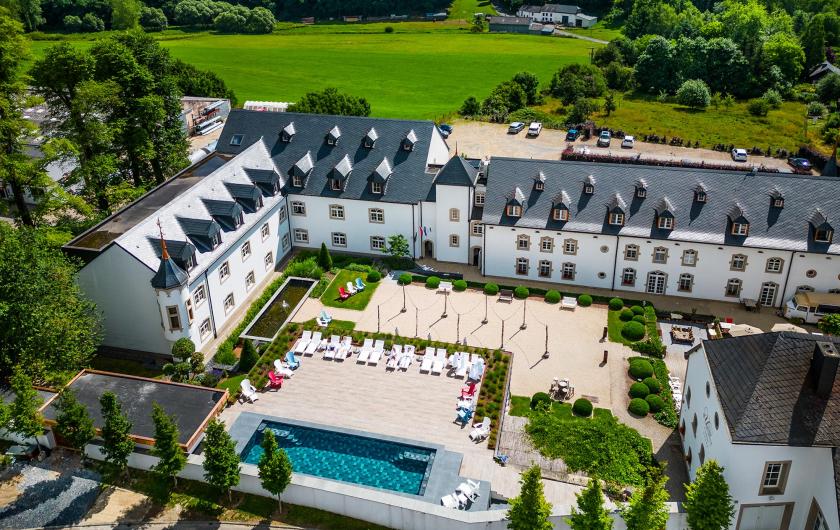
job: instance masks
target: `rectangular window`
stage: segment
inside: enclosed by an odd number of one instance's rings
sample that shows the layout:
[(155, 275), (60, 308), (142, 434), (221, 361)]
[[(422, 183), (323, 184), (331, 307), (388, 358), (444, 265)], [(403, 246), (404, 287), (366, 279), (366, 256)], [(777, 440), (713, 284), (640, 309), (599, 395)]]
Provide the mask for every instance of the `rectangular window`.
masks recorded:
[(622, 285), (631, 286), (635, 284), (635, 271), (632, 269), (624, 269), (622, 276)]
[(379, 208), (369, 208), (369, 223), (384, 223), (384, 210)]
[(290, 238), (288, 233), (285, 233), (282, 237), (282, 248), (284, 251), (289, 249), (290, 245)]
[(692, 288), (693, 280), (693, 276), (689, 274), (683, 274), (679, 276), (678, 286), (678, 290), (685, 292), (691, 292)]
[(371, 192), (375, 194), (381, 194), (383, 193), (382, 188), (382, 184), (378, 182), (371, 182)]
[(329, 210), (329, 215), (331, 219), (341, 220), (345, 219), (344, 211), (344, 207), (340, 205), (330, 205)]
[(663, 264), (667, 262), (667, 258), (668, 254), (667, 249), (663, 247), (655, 247), (653, 254), (653, 262)]
[(516, 261), (516, 273), (520, 275), (527, 275), (529, 266), (528, 259), (524, 258), (518, 258)]
[(567, 280), (574, 280), (575, 276), (575, 263), (563, 263), (562, 270), (562, 279)]
[(668, 230), (673, 229), (674, 225), (674, 219), (671, 217), (660, 217), (658, 220), (658, 225), (659, 229)]
[(197, 287), (193, 293), (193, 299), (196, 307), (198, 307), (206, 301), (206, 289), (205, 284), (201, 284), (201, 285)]
[(386, 244), (384, 236), (370, 236), (370, 246), (371, 250), (378, 251), (384, 251)]
[(230, 293), (225, 297), (224, 302), (224, 308), (225, 314), (229, 314), (234, 308), (235, 306), (234, 297), (232, 293)]
[(253, 271), (250, 271), (246, 276), (246, 291), (249, 291), (255, 284), (255, 276)]
[(730, 297), (738, 297), (740, 293), (741, 287), (741, 280), (737, 279), (729, 279), (726, 286), (725, 296)]
[(570, 239), (564, 240), (564, 254), (573, 255), (577, 253), (577, 241)]
[(814, 238), (815, 242), (830, 243), (832, 240), (833, 233), (832, 230), (822, 229), (817, 229), (814, 234)]
[(270, 228), (268, 223), (265, 223), (261, 228), (261, 236), (263, 241), (270, 236)]
[(251, 249), (250, 242), (245, 242), (241, 248), (241, 256), (243, 261), (247, 260), (250, 257), (251, 253)]
[(632, 245), (626, 245), (624, 255), (625, 260), (637, 261), (638, 257), (639, 246), (630, 244)]
[(293, 215), (306, 216), (306, 210), (305, 203), (299, 201), (295, 201), (291, 203), (291, 211)]
[(553, 252), (553, 239), (549, 237), (541, 238), (540, 247), (541, 252)]
[(790, 462), (766, 462), (759, 495), (779, 495), (784, 494), (785, 488), (790, 466)]
[(517, 250), (528, 250), (530, 246), (530, 240), (529, 236), (525, 235), (520, 235), (517, 239)]
[(332, 235), (332, 245), (336, 247), (347, 247), (347, 238), (345, 233), (334, 232)]
[(221, 244), (221, 236), (219, 232), (215, 232), (211, 237), (211, 245), (214, 250), (217, 247)]
[[(285, 205), (284, 205), (279, 209), (278, 216), (278, 221), (281, 223), (286, 220), (287, 216), (287, 210)], [(304, 214), (305, 212), (305, 207), (304, 209)]]
[(194, 319), (194, 315), (193, 302), (191, 299), (187, 299), (186, 304), (187, 313), (188, 319), (188, 324), (190, 324), (191, 325)]
[(545, 260), (539, 261), (539, 276), (544, 277), (550, 277), (551, 275), (552, 266), (551, 261)]
[(268, 269), (272, 267), (274, 262), (273, 261), (273, 256), (272, 252), (268, 252), (264, 257), (264, 261), (265, 269)]
[(449, 243), (450, 247), (459, 247), (459, 236), (454, 234), (451, 234), (449, 238)]
[(749, 228), (749, 224), (743, 223), (733, 223), (732, 228), (732, 235), (744, 236), (748, 235)]
[(476, 206), (484, 206), (485, 202), (485, 192), (483, 191), (476, 191), (474, 199), (474, 202)]
[(553, 211), (553, 219), (556, 221), (568, 221), (569, 217), (569, 210), (562, 208), (555, 208)]
[(219, 269), (219, 273), (220, 283), (224, 282), (230, 275), (230, 270), (228, 262), (226, 261), (221, 265)]
[(471, 224), (471, 232), (473, 236), (479, 236), (483, 235), (483, 225), (479, 222), (481, 221), (472, 221)]
[(169, 306), (166, 308), (170, 331), (181, 330), (181, 324), (179, 312), (177, 306)]
[(684, 251), (682, 257), (682, 264), (685, 266), (695, 266), (697, 261), (697, 251), (689, 249)]
[(199, 328), (199, 333), (202, 340), (210, 334), (211, 330), (210, 323), (210, 318), (204, 320), (201, 324)]
[(298, 228), (294, 230), (294, 238), (295, 242), (300, 243), (309, 243), (308, 231), (305, 229)]
[(521, 207), (516, 205), (511, 205), (507, 206), (506, 212), (509, 217), (520, 217), (521, 213)]
[(611, 213), (609, 217), (609, 224), (613, 225), (622, 226), (624, 223), (624, 214), (622, 213)]
[(292, 184), (296, 187), (302, 187), (303, 185), (302, 177), (299, 175), (294, 175), (292, 180), (293, 180)]
[(460, 219), (460, 214), (459, 210), (455, 208), (451, 208), (449, 211), (449, 220), (453, 222), (458, 222)]
[(341, 191), (342, 189), (342, 181), (338, 179), (330, 179), (331, 187), (332, 191)]

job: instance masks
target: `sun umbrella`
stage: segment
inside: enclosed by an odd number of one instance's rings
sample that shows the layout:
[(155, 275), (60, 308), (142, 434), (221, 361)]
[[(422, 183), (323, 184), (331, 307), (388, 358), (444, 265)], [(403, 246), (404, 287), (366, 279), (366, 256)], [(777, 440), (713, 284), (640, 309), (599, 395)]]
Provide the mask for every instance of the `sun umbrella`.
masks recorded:
[(794, 325), (790, 323), (778, 323), (773, 325), (771, 329), (772, 332), (786, 332), (807, 333), (807, 330), (801, 327)]
[(730, 336), (735, 337), (758, 334), (763, 333), (761, 329), (754, 326), (749, 325), (745, 324), (735, 324), (730, 328), (729, 332)]

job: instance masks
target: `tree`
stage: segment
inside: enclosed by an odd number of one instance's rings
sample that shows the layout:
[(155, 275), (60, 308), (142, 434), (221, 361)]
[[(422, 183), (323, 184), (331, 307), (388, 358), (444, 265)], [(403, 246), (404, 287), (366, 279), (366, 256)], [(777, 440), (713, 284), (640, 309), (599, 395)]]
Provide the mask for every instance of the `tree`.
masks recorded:
[(768, 38), (764, 43), (762, 49), (762, 58), (765, 64), (778, 66), (782, 73), (784, 78), (792, 82), (796, 82), (801, 76), (805, 63), (805, 53), (795, 36), (785, 33), (776, 33)]
[(72, 390), (65, 388), (61, 393), (58, 399), (58, 415), (56, 419), (56, 433), (62, 438), (73, 448), (81, 452), (83, 458), (85, 458), (85, 448), (93, 439), (96, 433), (94, 425), (86, 407), (78, 402)]
[(704, 81), (697, 79), (686, 81), (681, 85), (676, 94), (676, 101), (681, 105), (697, 109), (705, 109), (710, 105), (711, 97), (709, 89)]
[(840, 99), (840, 74), (832, 73), (822, 78), (817, 84), (816, 89), (816, 94), (821, 102), (828, 106), (836, 107), (837, 104)]
[(603, 497), (600, 482), (596, 479), (590, 479), (588, 486), (581, 492), (576, 494), (577, 500), (577, 507), (572, 507), (572, 515), (566, 519), (572, 530), (611, 530), (613, 521), (603, 503)]
[(481, 109), (478, 100), (473, 96), (469, 96), (464, 102), (459, 112), (459, 114), (465, 117), (469, 117), (478, 115)]
[(512, 81), (520, 86), (526, 95), (526, 104), (531, 105), (539, 103), (540, 98), (538, 93), (539, 79), (534, 73), (523, 71), (513, 75)]
[(607, 87), (613, 90), (624, 91), (628, 90), (632, 88), (634, 72), (632, 68), (623, 66), (617, 62), (613, 62), (606, 66), (604, 70), (604, 75)]
[(644, 487), (641, 491), (637, 490), (631, 498), (629, 503), (620, 509), (620, 513), (626, 524), (628, 530), (660, 530), (666, 527), (669, 516), (669, 510), (665, 503), (669, 500), (669, 495), (665, 487), (667, 477), (662, 466), (656, 466), (650, 470), (649, 475), (646, 479)]
[(212, 71), (208, 70), (201, 70), (192, 65), (176, 59), (171, 63), (172, 73), (176, 81), (179, 92), (189, 96), (223, 98), (229, 99), (232, 105), (236, 105), (237, 101), (236, 95), (232, 89), (228, 88), (223, 79)]
[(104, 392), (100, 398), (101, 414), (103, 421), (103, 426), (101, 432), (103, 443), (101, 450), (104, 456), (105, 463), (109, 466), (117, 477), (127, 470), (127, 459), (134, 450), (135, 444), (130, 435), (132, 424), (122, 411), (121, 406), (115, 394), (111, 392)]
[(485, 21), (483, 15), (479, 14), (475, 14), (472, 21), (470, 29), (471, 33), (482, 33), (485, 31), (486, 27)]
[(676, 11), (671, 5), (660, 0), (636, 0), (628, 17), (624, 29), (624, 34), (632, 39), (650, 34), (670, 36), (673, 28), (677, 26), (678, 18)]
[(100, 319), (93, 304), (83, 295), (76, 281), (77, 263), (68, 258), (50, 242), (46, 230), (21, 227), (17, 229), (5, 223), (0, 223), (0, 318), (0, 375), (9, 376), (13, 367), (17, 367), (38, 383), (51, 383), (62, 380), (86, 365), (98, 346), (101, 336)]
[(594, 112), (598, 111), (599, 107), (597, 103), (593, 100), (581, 97), (575, 101), (567, 116), (567, 123), (574, 124), (580, 124), (586, 122)]
[(238, 370), (246, 373), (250, 371), (252, 367), (256, 365), (260, 358), (259, 354), (252, 341), (248, 339), (244, 339), (244, 341), (241, 352)]
[(157, 474), (168, 482), (171, 478), (177, 486), (177, 474), (182, 470), (186, 463), (186, 456), (179, 443), (179, 431), (174, 419), (165, 412), (158, 404), (154, 402), (152, 416), (155, 427), (154, 444), (152, 448), (152, 455), (157, 457), (160, 461), (151, 469)]
[(600, 97), (606, 90), (606, 83), (602, 71), (593, 65), (577, 64), (572, 64), (561, 67), (553, 76), (549, 85), (549, 92), (554, 96), (560, 99), (565, 106), (581, 97), (592, 98)]
[(92, 13), (85, 13), (81, 20), (82, 22), (82, 29), (87, 32), (101, 32), (105, 30), (105, 26), (104, 22), (101, 18), (97, 16)]
[(33, 387), (32, 380), (21, 370), (17, 370), (10, 380), (10, 386), (15, 398), (9, 406), (6, 427), (10, 431), (26, 438), (34, 438), (43, 433), (43, 420), (39, 411), (42, 401), (37, 392)]
[(744, 95), (751, 89), (748, 77), (749, 68), (745, 57), (734, 41), (728, 38), (713, 38), (708, 41), (706, 49), (707, 62), (703, 78), (707, 83), (712, 91), (729, 94)]
[(322, 242), (319, 253), (318, 258), (318, 264), (324, 271), (328, 271), (332, 269), (332, 264), (333, 264), (331, 256), (324, 242)]
[(818, 324), (819, 329), (824, 333), (831, 335), (840, 335), (840, 314), (828, 314), (821, 319)]
[(233, 500), (230, 488), (239, 484), (240, 476), (240, 465), (239, 458), (236, 452), (234, 442), (226, 431), (224, 422), (214, 419), (209, 422), (205, 431), (204, 450), (204, 461), (203, 465), (205, 478), (209, 484), (223, 491), (227, 491), (229, 500)]
[(184, 337), (176, 340), (171, 349), (171, 353), (173, 358), (174, 363), (168, 363), (163, 366), (163, 371), (165, 375), (169, 376), (172, 381), (181, 382), (190, 380), (196, 374), (204, 371), (203, 355), (199, 353), (196, 356), (195, 345), (189, 338)]
[(493, 90), (487, 100), (497, 100), (503, 102), (505, 107), (509, 112), (513, 112), (526, 106), (528, 101), (527, 96), (521, 85), (513, 81), (506, 81), (497, 85)]
[(143, 29), (147, 31), (162, 31), (166, 29), (168, 24), (168, 21), (165, 14), (162, 9), (143, 6), (140, 13), (140, 24)]
[(83, 28), (82, 22), (81, 18), (75, 15), (66, 15), (63, 20), (63, 25), (64, 29), (68, 32), (73, 33), (81, 32)]
[(823, 20), (818, 14), (808, 23), (800, 39), (804, 50), (805, 60), (804, 64), (806, 71), (809, 71), (817, 65), (825, 60), (826, 39)]
[(395, 258), (406, 258), (410, 256), (410, 247), (406, 238), (401, 234), (395, 234), (388, 237), (387, 244), (384, 252)]
[(298, 102), (289, 106), (289, 112), (294, 112), (324, 114), (355, 116), (369, 116), (370, 112), (370, 105), (365, 98), (352, 96), (340, 93), (336, 88), (327, 88), (320, 92), (310, 92), (301, 97)]
[(261, 444), (263, 453), (258, 464), (258, 474), (263, 488), (278, 497), (278, 509), (282, 510), (282, 504), (280, 499), (280, 495), (286, 488), (290, 484), (292, 476), (292, 465), (285, 450), (279, 447), (277, 443), (273, 432), (269, 429), (265, 429), (263, 433), (263, 438)]
[(735, 512), (728, 485), (723, 476), (723, 469), (715, 460), (708, 460), (697, 470), (695, 480), (690, 484), (686, 485), (686, 500), (682, 503), (687, 515), (688, 526), (693, 530), (725, 530), (729, 528), (731, 520)]
[(507, 527), (512, 530), (551, 530), (553, 526), (549, 519), (551, 512), (551, 504), (545, 499), (540, 468), (536, 465), (522, 472), (520, 479), (521, 486), (519, 496), (510, 499), (507, 517), (510, 520)]
[(610, 116), (611, 112), (616, 110), (617, 108), (615, 101), (614, 94), (610, 91), (605, 98), (603, 109), (605, 112), (606, 116)]
[(639, 58), (635, 66), (635, 80), (640, 89), (650, 93), (658, 93), (662, 91), (672, 92), (676, 86), (677, 68), (674, 59), (674, 51), (672, 43), (663, 37), (657, 36), (650, 41)]
[(250, 10), (247, 19), (246, 27), (248, 33), (255, 34), (269, 34), (273, 31), (276, 21), (272, 12), (264, 7), (258, 6)]
[(27, 32), (31, 32), (36, 30), (38, 26), (44, 23), (44, 19), (42, 15), (42, 9), (41, 0), (17, 0), (13, 2), (5, 2), (1, 5), (6, 7), (12, 11), (12, 15), (16, 16), (23, 24)]
[(119, 30), (129, 30), (138, 27), (140, 18), (141, 4), (138, 0), (111, 0), (112, 11), (111, 18), (111, 28)]

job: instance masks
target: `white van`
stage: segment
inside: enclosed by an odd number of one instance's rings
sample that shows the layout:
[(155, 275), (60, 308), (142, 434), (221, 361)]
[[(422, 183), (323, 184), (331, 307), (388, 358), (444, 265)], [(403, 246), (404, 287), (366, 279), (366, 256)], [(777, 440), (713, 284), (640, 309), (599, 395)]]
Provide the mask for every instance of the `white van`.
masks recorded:
[(804, 291), (796, 293), (785, 305), (784, 312), (785, 319), (798, 318), (807, 323), (815, 324), (821, 320), (824, 316), (829, 314), (840, 313), (840, 294), (826, 293), (819, 293)]
[(542, 127), (542, 122), (531, 122), (528, 129), (527, 136), (533, 137), (537, 137), (541, 133)]

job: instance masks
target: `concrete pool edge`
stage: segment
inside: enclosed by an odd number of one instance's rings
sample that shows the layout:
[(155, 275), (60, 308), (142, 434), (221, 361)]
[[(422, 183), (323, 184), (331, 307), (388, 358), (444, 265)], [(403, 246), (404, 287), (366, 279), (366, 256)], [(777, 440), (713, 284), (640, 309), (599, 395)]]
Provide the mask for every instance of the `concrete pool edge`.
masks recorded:
[[(458, 485), (466, 479), (459, 474), (463, 457), (461, 453), (447, 450), (443, 445), (348, 428), (334, 426), (276, 416), (272, 416), (250, 412), (242, 412), (229, 429), (229, 433), (236, 443), (236, 452), (240, 456), (260, 424), (264, 421), (270, 421), (376, 439), (432, 450), (436, 452), (428, 477), (423, 495), (416, 495), (301, 473), (294, 474), (304, 477), (309, 477), (328, 483), (356, 488), (413, 499), (440, 505), (440, 498), (453, 492)], [(469, 512), (488, 510), (490, 500), (490, 484), (485, 481), (479, 481), (479, 499), (470, 506)], [(242, 462), (243, 470), (248, 466), (256, 469), (256, 465)]]

